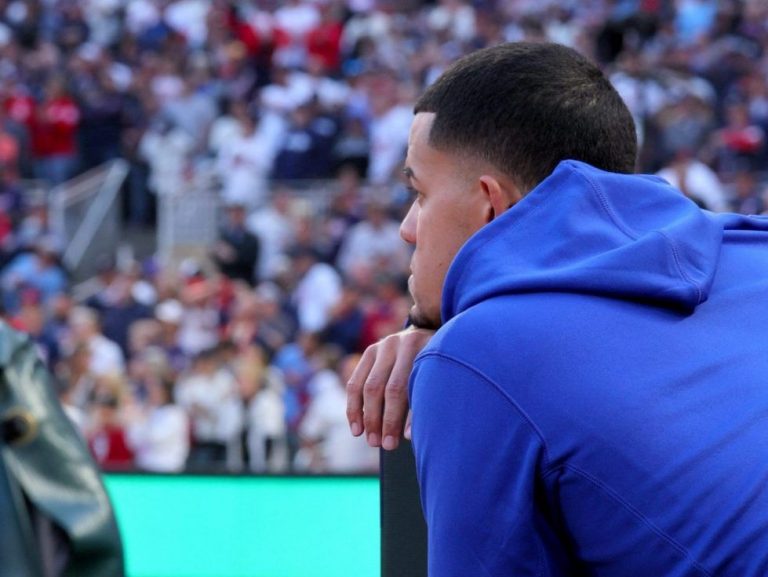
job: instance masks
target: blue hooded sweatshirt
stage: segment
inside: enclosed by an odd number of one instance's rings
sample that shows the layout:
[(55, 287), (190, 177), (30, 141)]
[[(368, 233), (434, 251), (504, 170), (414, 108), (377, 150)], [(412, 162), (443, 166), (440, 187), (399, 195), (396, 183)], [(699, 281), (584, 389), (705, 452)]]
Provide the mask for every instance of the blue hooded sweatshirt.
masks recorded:
[(584, 575), (606, 577), (768, 577), (768, 219), (704, 212), (667, 183), (655, 177), (606, 173), (580, 162), (566, 161), (520, 202), (472, 236), (456, 256), (447, 274), (442, 301), (443, 326), (416, 360), (410, 383), (414, 450), (428, 532), (430, 577), (552, 577)]

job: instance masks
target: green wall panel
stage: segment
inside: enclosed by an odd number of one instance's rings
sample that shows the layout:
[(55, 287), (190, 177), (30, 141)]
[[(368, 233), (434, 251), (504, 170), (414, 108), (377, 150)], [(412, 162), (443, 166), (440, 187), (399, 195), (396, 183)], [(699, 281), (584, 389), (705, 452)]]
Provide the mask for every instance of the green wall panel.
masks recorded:
[(295, 477), (148, 475), (113, 474), (106, 476), (105, 483), (112, 498), (126, 551), (128, 577), (380, 577), (379, 480), (373, 477)]

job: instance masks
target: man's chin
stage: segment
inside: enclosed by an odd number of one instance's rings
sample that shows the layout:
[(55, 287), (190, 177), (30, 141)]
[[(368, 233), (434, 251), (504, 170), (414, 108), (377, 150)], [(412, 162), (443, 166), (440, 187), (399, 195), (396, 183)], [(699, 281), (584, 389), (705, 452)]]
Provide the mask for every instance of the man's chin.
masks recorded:
[(434, 319), (424, 313), (414, 304), (409, 313), (409, 324), (414, 327), (426, 329), (435, 331), (439, 329), (441, 325), (441, 321), (440, 318)]

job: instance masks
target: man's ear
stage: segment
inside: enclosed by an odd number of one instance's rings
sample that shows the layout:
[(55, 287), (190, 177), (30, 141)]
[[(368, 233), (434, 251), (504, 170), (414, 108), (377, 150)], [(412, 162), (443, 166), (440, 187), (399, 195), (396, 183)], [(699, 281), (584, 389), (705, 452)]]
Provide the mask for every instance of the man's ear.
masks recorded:
[(507, 179), (499, 179), (498, 176), (485, 174), (479, 178), (480, 187), (488, 202), (488, 206), (487, 223), (497, 218), (521, 199), (522, 195), (517, 187)]

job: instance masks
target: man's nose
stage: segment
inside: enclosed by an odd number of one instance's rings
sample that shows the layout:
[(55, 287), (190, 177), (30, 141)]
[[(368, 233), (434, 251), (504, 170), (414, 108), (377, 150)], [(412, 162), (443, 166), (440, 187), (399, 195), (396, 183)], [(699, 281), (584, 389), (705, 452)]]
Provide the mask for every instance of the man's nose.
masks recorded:
[(416, 223), (417, 219), (416, 217), (418, 209), (417, 204), (414, 200), (410, 207), (400, 226), (400, 237), (407, 243), (412, 244), (416, 244)]

